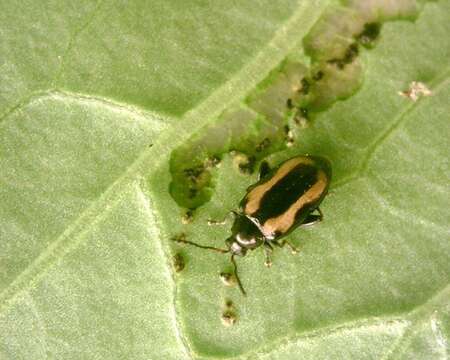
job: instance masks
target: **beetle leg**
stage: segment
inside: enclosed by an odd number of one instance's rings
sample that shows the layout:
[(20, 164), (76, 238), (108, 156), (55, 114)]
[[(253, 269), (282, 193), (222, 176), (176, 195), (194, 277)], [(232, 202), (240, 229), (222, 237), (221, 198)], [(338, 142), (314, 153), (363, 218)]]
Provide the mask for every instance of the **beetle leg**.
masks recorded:
[(267, 161), (263, 161), (260, 166), (259, 173), (259, 179), (261, 179), (271, 171), (270, 167)]
[(271, 255), (273, 250), (272, 246), (267, 242), (264, 243), (265, 258), (266, 256), (265, 262), (265, 266), (267, 267), (271, 267), (272, 265)]
[(310, 226), (322, 221), (323, 219), (323, 214), (320, 208), (315, 209), (317, 210), (319, 214), (309, 214), (305, 220), (304, 223), (301, 224), (302, 227)]
[(243, 287), (239, 277), (238, 275), (237, 266), (236, 262), (234, 258), (235, 255), (233, 253), (231, 256), (231, 261), (233, 265), (234, 269), (234, 274), (236, 278), (239, 288), (244, 296), (246, 296), (246, 293)]
[(201, 245), (187, 240), (178, 238), (171, 239), (176, 242), (183, 243), (195, 246), (199, 248), (211, 250), (216, 251), (222, 253), (228, 253), (229, 251), (229, 249), (216, 248), (217, 247), (207, 246)]
[(292, 255), (293, 254), (296, 254), (300, 251), (297, 248), (288, 241), (287, 240), (283, 240), (280, 242), (273, 241), (273, 243), (281, 248), (284, 248), (285, 245), (289, 245), (288, 246), (291, 250)]
[(223, 220), (217, 220), (209, 219), (207, 220), (207, 224), (211, 226), (212, 225), (226, 225), (232, 214), (234, 217), (238, 214), (234, 211), (232, 211), (228, 213)]

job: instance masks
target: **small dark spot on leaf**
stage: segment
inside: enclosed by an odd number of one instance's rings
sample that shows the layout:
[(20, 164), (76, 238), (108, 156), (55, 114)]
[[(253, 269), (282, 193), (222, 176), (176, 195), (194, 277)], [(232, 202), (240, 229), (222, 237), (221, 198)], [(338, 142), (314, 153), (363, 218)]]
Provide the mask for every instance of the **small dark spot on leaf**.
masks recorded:
[(352, 62), (358, 54), (359, 52), (358, 44), (356, 43), (354, 43), (350, 45), (347, 50), (344, 57), (344, 62), (347, 64)]
[(233, 150), (229, 153), (233, 156), (233, 160), (234, 166), (236, 166), (239, 170), (239, 171), (245, 174), (249, 174), (253, 172), (254, 167), (256, 160), (257, 159), (253, 156), (248, 156), (242, 153)]
[(294, 138), (293, 134), (288, 125), (285, 125), (284, 128), (286, 144), (288, 147), (292, 146), (294, 142)]
[(183, 256), (179, 253), (177, 253), (177, 254), (173, 256), (173, 264), (174, 268), (177, 273), (181, 272), (185, 267), (185, 261)]
[(194, 183), (198, 181), (198, 179), (202, 174), (205, 170), (204, 166), (203, 165), (199, 165), (191, 168), (184, 169), (183, 172), (188, 179), (189, 180)]
[(216, 156), (213, 155), (213, 156), (208, 157), (204, 164), (205, 168), (210, 168), (215, 167), (219, 165), (221, 161), (220, 157)]
[(301, 107), (300, 109), (299, 107), (299, 112), (301, 116), (307, 119), (308, 119), (308, 109), (305, 107)]
[(298, 125), (304, 127), (306, 127), (307, 122), (309, 118), (309, 113), (307, 108), (305, 107), (300, 107), (296, 113), (293, 120)]
[(198, 191), (196, 188), (192, 187), (190, 189), (189, 187), (189, 192), (188, 196), (191, 200), (192, 199), (197, 195)]
[(291, 98), (288, 98), (286, 104), (286, 105), (288, 109), (292, 109), (294, 106)]
[(192, 209), (188, 209), (182, 217), (182, 223), (184, 224), (188, 224), (192, 222), (193, 220), (194, 211)]
[(324, 74), (323, 71), (320, 70), (316, 72), (313, 76), (313, 80), (318, 81), (319, 81), (323, 78)]
[(247, 163), (243, 163), (239, 164), (239, 169), (242, 173), (246, 174), (250, 174), (253, 173), (255, 164), (256, 162), (256, 158), (253, 156), (249, 156), (248, 159)]
[(300, 90), (302, 94), (307, 95), (309, 92), (310, 88), (310, 84), (308, 80), (309, 79), (304, 78), (301, 80), (301, 84), (302, 86)]
[(232, 300), (228, 299), (225, 301), (225, 306), (229, 309), (233, 308), (233, 304)]
[(363, 30), (356, 38), (360, 44), (366, 47), (372, 47), (374, 42), (378, 37), (380, 33), (381, 27), (382, 26), (378, 23), (366, 23)]
[(236, 284), (236, 280), (233, 274), (226, 272), (221, 272), (220, 274), (220, 278), (223, 284), (227, 286), (233, 286)]
[(328, 63), (333, 64), (335, 64), (338, 68), (342, 70), (346, 65), (351, 63), (355, 59), (359, 52), (358, 46), (356, 43), (352, 43), (347, 49), (342, 59), (332, 59), (328, 61)]
[(236, 316), (235, 312), (230, 310), (223, 311), (221, 319), (224, 326), (229, 327), (234, 325), (237, 319)]
[(255, 150), (258, 152), (260, 152), (268, 148), (271, 144), (271, 143), (270, 139), (266, 138), (264, 138), (264, 140), (256, 146)]

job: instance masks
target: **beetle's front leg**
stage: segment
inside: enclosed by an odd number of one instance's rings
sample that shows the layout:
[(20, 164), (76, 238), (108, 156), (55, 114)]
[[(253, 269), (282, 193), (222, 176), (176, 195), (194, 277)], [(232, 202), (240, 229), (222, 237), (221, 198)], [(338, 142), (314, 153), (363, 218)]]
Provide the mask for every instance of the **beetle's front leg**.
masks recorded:
[(210, 219), (207, 220), (207, 224), (211, 226), (212, 225), (226, 225), (232, 216), (236, 217), (235, 216), (237, 215), (235, 211), (231, 211), (226, 215), (224, 219), (220, 220), (216, 220)]
[(264, 242), (264, 249), (266, 258), (265, 261), (265, 266), (270, 268), (272, 265), (271, 255), (273, 251), (273, 247), (268, 242)]

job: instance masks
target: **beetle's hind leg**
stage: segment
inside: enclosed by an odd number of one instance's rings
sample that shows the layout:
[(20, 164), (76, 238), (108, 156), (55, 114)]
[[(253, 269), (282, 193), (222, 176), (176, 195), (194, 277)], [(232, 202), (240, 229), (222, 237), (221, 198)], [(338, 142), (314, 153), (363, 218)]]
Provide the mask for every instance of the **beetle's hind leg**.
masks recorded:
[(273, 251), (273, 247), (268, 242), (264, 242), (264, 246), (265, 256), (266, 257), (265, 262), (265, 266), (267, 267), (271, 267), (272, 265), (271, 255)]
[(323, 214), (320, 208), (315, 209), (317, 210), (318, 214), (309, 214), (305, 220), (301, 225), (301, 227), (304, 227), (311, 226), (322, 221), (323, 219)]
[(281, 248), (284, 248), (285, 244), (286, 245), (291, 249), (291, 253), (294, 254), (296, 254), (300, 251), (297, 248), (288, 241), (287, 240), (283, 240), (280, 242), (273, 242), (275, 245)]

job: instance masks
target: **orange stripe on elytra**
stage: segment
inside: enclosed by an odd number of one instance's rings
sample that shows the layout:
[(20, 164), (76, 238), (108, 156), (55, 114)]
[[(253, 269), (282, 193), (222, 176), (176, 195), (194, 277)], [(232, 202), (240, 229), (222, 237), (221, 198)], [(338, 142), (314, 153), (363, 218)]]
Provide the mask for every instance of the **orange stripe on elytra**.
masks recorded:
[(254, 188), (247, 194), (246, 199), (247, 200), (243, 210), (245, 215), (251, 215), (255, 213), (260, 208), (260, 204), (262, 199), (267, 192), (274, 186), (294, 168), (301, 163), (308, 165), (314, 163), (311, 159), (304, 157), (296, 157), (285, 162), (268, 181), (259, 185)]
[(326, 189), (328, 180), (326, 175), (321, 169), (317, 176), (317, 182), (294, 203), (289, 208), (289, 209), (277, 217), (268, 219), (260, 228), (261, 231), (266, 238), (273, 238), (276, 233), (284, 234), (294, 225), (297, 212), (305, 205), (318, 199)]

